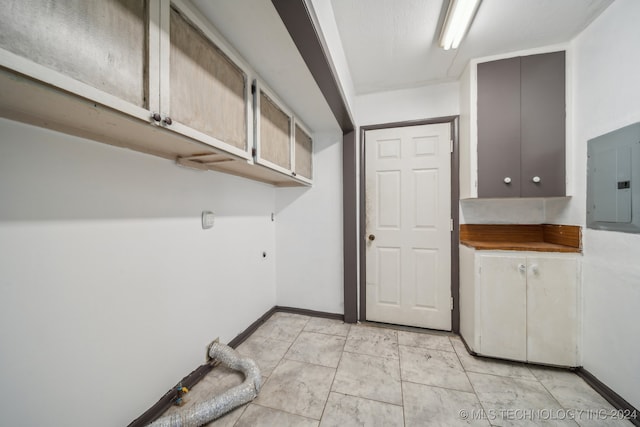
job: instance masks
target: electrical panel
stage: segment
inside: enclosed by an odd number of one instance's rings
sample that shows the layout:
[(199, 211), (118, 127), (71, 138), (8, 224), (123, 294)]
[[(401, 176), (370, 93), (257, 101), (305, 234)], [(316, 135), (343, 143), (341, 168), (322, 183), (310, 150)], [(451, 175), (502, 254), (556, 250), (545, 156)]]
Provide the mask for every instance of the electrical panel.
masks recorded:
[(640, 122), (639, 122), (592, 139), (588, 141), (587, 196), (587, 228), (636, 233), (640, 233)]

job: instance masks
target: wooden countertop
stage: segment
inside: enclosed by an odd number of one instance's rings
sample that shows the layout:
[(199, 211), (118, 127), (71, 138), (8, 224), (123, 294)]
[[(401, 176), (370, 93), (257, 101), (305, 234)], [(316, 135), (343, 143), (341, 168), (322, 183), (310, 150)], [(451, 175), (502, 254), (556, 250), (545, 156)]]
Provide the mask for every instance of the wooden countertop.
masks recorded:
[(581, 230), (580, 226), (540, 224), (527, 225), (513, 224), (502, 225), (490, 224), (461, 224), (460, 229), (460, 243), (478, 250), (503, 250), (548, 252), (581, 253)]

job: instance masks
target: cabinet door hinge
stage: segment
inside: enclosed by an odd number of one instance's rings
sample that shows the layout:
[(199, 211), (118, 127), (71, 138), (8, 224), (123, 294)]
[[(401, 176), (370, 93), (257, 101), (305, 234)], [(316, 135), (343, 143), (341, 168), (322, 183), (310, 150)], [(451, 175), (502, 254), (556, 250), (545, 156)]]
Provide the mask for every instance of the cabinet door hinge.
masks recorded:
[(454, 308), (454, 298), (452, 297), (450, 297), (450, 310), (453, 310)]
[(453, 153), (454, 151), (454, 141), (452, 140), (450, 140), (450, 152)]

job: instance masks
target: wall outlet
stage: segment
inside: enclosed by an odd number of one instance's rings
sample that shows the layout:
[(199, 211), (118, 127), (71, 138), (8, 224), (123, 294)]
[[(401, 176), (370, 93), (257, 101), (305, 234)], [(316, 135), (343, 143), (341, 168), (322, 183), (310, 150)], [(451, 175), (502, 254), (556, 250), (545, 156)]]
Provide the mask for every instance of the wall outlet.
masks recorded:
[(214, 225), (215, 218), (215, 214), (213, 212), (209, 211), (203, 211), (202, 214), (202, 228), (205, 229), (209, 229), (213, 227)]
[(218, 343), (219, 341), (219, 337), (216, 337), (215, 339), (206, 346), (206, 353), (205, 360), (208, 364), (209, 363), (213, 360), (210, 356), (209, 354), (211, 348), (214, 343)]

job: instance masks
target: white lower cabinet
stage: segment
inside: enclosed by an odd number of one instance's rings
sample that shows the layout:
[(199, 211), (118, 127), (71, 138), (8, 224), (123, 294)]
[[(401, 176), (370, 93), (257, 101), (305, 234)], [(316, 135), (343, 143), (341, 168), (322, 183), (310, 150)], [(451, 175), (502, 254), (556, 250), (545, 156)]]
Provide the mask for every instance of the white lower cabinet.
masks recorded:
[(480, 347), (478, 352), (485, 355), (517, 360), (527, 360), (527, 355), (527, 286), (526, 275), (521, 269), (526, 262), (526, 258), (515, 256), (491, 255), (479, 255), (480, 261), (479, 287), (480, 309)]
[(506, 359), (561, 366), (578, 366), (578, 280), (580, 272), (578, 254), (563, 254), (530, 252), (478, 251), (461, 245), (460, 281), (461, 317), (461, 333), (470, 347), (478, 354)]

